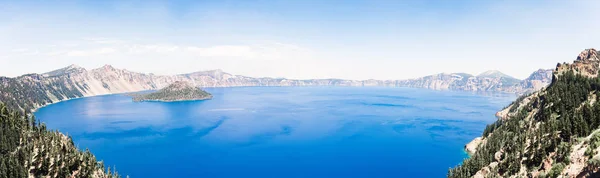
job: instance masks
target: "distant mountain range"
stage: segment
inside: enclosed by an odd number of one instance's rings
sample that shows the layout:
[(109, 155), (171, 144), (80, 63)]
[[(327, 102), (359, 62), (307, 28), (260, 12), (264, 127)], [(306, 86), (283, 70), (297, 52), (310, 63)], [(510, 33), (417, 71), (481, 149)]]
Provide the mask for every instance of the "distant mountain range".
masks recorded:
[(316, 79), (300, 80), (280, 78), (257, 78), (231, 74), (218, 70), (214, 70), (175, 75), (158, 75), (135, 72), (115, 68), (109, 65), (90, 70), (74, 65), (41, 74), (28, 74), (14, 78), (0, 77), (0, 101), (7, 103), (19, 103), (10, 100), (32, 100), (24, 106), (14, 106), (24, 110), (34, 109), (46, 104), (72, 98), (109, 94), (161, 89), (177, 81), (184, 81), (200, 87), (227, 87), (250, 86), (375, 86), (398, 87), (410, 87), (440, 90), (481, 91), (490, 92), (504, 92), (521, 94), (538, 90), (551, 82), (552, 70), (538, 70), (525, 80), (519, 80), (497, 71), (489, 71), (476, 76), (463, 73), (444, 73), (407, 80), (356, 80), (334, 79)]
[(488, 71), (476, 76), (464, 73), (442, 73), (434, 75), (431, 75), (415, 79), (403, 80), (397, 80), (395, 86), (404, 87), (427, 88), (429, 89), (442, 90), (479, 91), (515, 93), (520, 94), (536, 91), (546, 86), (551, 82), (552, 76), (552, 69), (543, 70), (545, 69), (539, 69), (531, 74), (527, 79), (520, 80), (497, 71)]
[(86, 87), (79, 88), (86, 95), (93, 95), (128, 92), (135, 91), (160, 89), (176, 81), (185, 81), (201, 87), (225, 87), (248, 86), (373, 86), (406, 87), (424, 88), (440, 90), (485, 91), (516, 93), (525, 93), (538, 90), (550, 83), (552, 74), (552, 69), (534, 71), (531, 76), (524, 80), (520, 80), (497, 71), (488, 71), (476, 76), (464, 73), (442, 73), (409, 80), (356, 80), (334, 79), (316, 79), (300, 80), (281, 78), (272, 78), (266, 77), (260, 78), (256, 78), (239, 75), (234, 75), (218, 70), (203, 71), (185, 74), (173, 75), (157, 75), (134, 72), (122, 69), (116, 69), (109, 65), (88, 71), (86, 69), (73, 65), (71, 66), (42, 74), (43, 77), (63, 77), (67, 76), (74, 82)]

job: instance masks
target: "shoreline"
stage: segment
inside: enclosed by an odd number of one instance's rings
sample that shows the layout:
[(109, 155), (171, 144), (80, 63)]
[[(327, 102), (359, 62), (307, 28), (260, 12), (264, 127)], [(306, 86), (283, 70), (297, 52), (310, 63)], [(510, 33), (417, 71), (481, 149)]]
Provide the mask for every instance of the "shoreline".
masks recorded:
[[(324, 85), (310, 85), (288, 86), (256, 86), (250, 85), (248, 86), (212, 86), (198, 87), (201, 88), (233, 88), (256, 87), (353, 87), (362, 88), (360, 87), (368, 88), (372, 87), (377, 88), (395, 88), (416, 89), (420, 89), (432, 91), (449, 92), (462, 92), (476, 95), (489, 96), (490, 94), (513, 95), (518, 96), (522, 94), (517, 93), (502, 91), (475, 91), (463, 90), (441, 89), (436, 89), (416, 87), (396, 86), (346, 86)], [(85, 95), (81, 97), (71, 98), (56, 101), (51, 103), (47, 103), (43, 105), (38, 106), (30, 111), (32, 114), (36, 112), (40, 109), (47, 106), (61, 102), (70, 100), (90, 97), (110, 95), (123, 94), (142, 92), (149, 91), (155, 91), (158, 89), (151, 89), (147, 90), (143, 90), (122, 92), (93, 95)], [(171, 102), (169, 101), (155, 101), (158, 102)]]
[(163, 102), (167, 103), (174, 102), (179, 102), (196, 101), (201, 101), (210, 100), (214, 97), (210, 96), (212, 97), (208, 97), (199, 99), (191, 99), (175, 100), (141, 100), (135, 101), (132, 97), (133, 102)]
[[(43, 105), (41, 105), (35, 108), (30, 111), (32, 114), (36, 112), (40, 109), (51, 105), (66, 101), (72, 100), (85, 98), (92, 97), (100, 96), (113, 95), (129, 93), (131, 92), (124, 92), (122, 93), (112, 93), (106, 94), (92, 95), (79, 97), (71, 98), (55, 101), (51, 103), (47, 103)], [(133, 91), (136, 92), (141, 92), (139, 91)], [(146, 91), (148, 90), (144, 90), (142, 91)]]

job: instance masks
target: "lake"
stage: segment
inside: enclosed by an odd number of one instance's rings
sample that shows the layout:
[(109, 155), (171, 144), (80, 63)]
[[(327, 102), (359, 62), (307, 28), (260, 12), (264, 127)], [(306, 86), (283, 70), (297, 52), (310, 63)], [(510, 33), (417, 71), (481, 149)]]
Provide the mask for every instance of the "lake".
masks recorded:
[(40, 109), (35, 113), (36, 118), (46, 123), (48, 128), (59, 130), (72, 136), (76, 145), (82, 149), (88, 148), (108, 166), (115, 166), (120, 174), (132, 177), (215, 177), (231, 178), (236, 177), (351, 177), (445, 177), (448, 169), (458, 164), (467, 156), (463, 149), (464, 145), (481, 134), (486, 125), (495, 121), (495, 113), (515, 99), (514, 95), (487, 95), (459, 92), (404, 88), (364, 87), (236, 87), (232, 88), (206, 88), (214, 96), (212, 100), (183, 102), (132, 102), (130, 97), (123, 95), (109, 95), (75, 99), (57, 103)]

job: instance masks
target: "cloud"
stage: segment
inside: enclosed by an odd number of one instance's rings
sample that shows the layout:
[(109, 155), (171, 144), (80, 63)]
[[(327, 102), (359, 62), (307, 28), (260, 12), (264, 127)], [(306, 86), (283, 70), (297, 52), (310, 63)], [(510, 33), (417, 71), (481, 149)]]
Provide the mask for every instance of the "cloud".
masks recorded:
[(25, 48), (16, 48), (18, 49), (13, 49), (12, 52), (23, 53), (29, 51), (29, 49)]
[(101, 44), (119, 44), (126, 43), (127, 41), (116, 39), (107, 38), (97, 37), (84, 37), (86, 38), (82, 38), (82, 40), (94, 43)]
[[(13, 49), (9, 51), (13, 53), (13, 55), (17, 54), (15, 55), (36, 55), (40, 53), (40, 51), (35, 49), (23, 48), (15, 48), (17, 49)], [(10, 56), (12, 55), (8, 55), (6, 56)]]
[(155, 44), (127, 44), (120, 47), (122, 48), (129, 54), (138, 54), (157, 53), (169, 54), (171, 53), (180, 52), (180, 46), (176, 45)]
[(64, 55), (72, 57), (82, 57), (93, 56), (109, 54), (117, 52), (117, 50), (113, 48), (110, 48), (107, 47), (103, 48), (92, 49), (82, 50), (74, 50), (65, 52)]
[[(49, 56), (84, 57), (110, 55), (123, 58), (130, 57), (137, 57), (150, 55), (155, 56), (190, 58), (206, 58), (217, 59), (221, 58), (245, 60), (287, 60), (301, 57), (304, 58), (311, 54), (311, 50), (296, 45), (277, 42), (268, 42), (245, 45), (223, 45), (203, 46), (159, 43), (135, 43), (124, 40), (104, 38), (83, 38), (78, 46), (49, 45), (45, 48), (41, 48), (44, 55)], [(14, 49), (14, 51), (22, 53), (29, 52), (25, 49)]]
[(311, 53), (312, 51), (292, 44), (276, 43), (267, 43), (265, 44), (241, 45), (217, 45), (204, 47), (198, 46), (173, 45), (159, 44), (132, 44), (123, 46), (124, 50), (131, 54), (144, 54), (153, 53), (166, 55), (173, 54), (183, 55), (191, 57), (204, 57), (217, 58), (221, 57), (228, 58), (252, 60), (283, 60), (293, 58), (300, 56), (305, 56)]
[(219, 46), (206, 47), (206, 48), (190, 46), (185, 48), (187, 51), (192, 53), (197, 56), (204, 57), (234, 57), (253, 58), (257, 57), (260, 53), (257, 49), (250, 46), (223, 45)]

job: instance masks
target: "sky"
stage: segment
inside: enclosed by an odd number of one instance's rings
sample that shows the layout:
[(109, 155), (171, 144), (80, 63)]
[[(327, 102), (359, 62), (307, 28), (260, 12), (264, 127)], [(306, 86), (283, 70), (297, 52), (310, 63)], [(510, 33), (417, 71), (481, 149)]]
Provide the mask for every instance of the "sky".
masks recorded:
[(487, 0), (424, 0), (420, 1), (352, 0), (239, 0), (156, 1), (152, 0), (129, 1), (124, 0), (80, 1), (11, 1), (1, 0), (0, 5), (0, 76), (16, 76), (28, 73), (42, 73), (74, 64), (90, 69), (107, 64), (132, 71), (168, 75), (206, 70), (221, 69), (229, 73), (257, 77), (282, 77), (300, 79), (318, 78), (367, 79), (391, 80), (412, 78), (439, 73), (462, 72), (476, 74), (489, 70), (498, 70), (522, 80), (536, 70), (554, 68), (558, 62), (572, 62), (583, 49), (596, 47), (600, 41), (598, 0), (532, 0), (528, 1), (514, 0), (495, 1)]

